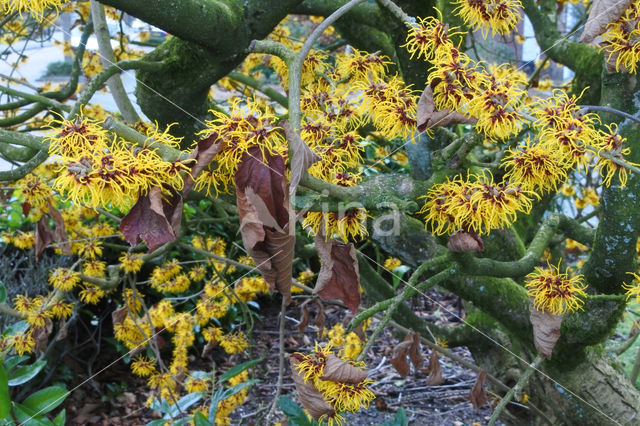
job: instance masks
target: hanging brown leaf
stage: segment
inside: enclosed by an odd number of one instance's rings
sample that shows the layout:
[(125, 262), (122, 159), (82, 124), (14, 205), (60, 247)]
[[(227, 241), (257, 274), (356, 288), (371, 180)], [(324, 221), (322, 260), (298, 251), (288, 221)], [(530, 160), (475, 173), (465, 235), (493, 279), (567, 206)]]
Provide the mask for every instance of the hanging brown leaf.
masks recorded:
[(303, 375), (300, 375), (296, 367), (300, 361), (294, 356), (290, 356), (289, 360), (291, 365), (292, 375), (300, 401), (305, 409), (310, 413), (313, 418), (318, 419), (324, 415), (333, 413), (334, 410), (331, 404), (326, 401), (323, 396), (314, 385), (312, 381), (305, 382)]
[(50, 335), (53, 330), (53, 321), (49, 318), (45, 318), (45, 325), (41, 326), (33, 327), (31, 332), (31, 336), (35, 342), (34, 351), (37, 354), (43, 352), (47, 349), (48, 341)]
[(56, 337), (56, 341), (61, 341), (65, 339), (67, 337), (69, 325), (64, 317), (60, 320), (59, 326), (59, 330)]
[(562, 315), (555, 315), (547, 311), (540, 311), (534, 308), (532, 298), (530, 298), (530, 320), (533, 327), (534, 341), (535, 346), (539, 354), (547, 359), (551, 358), (553, 349), (557, 341), (561, 335), (561, 331)]
[(482, 239), (478, 235), (473, 232), (469, 232), (462, 230), (460, 230), (449, 236), (449, 240), (446, 246), (453, 252), (457, 252), (461, 253), (471, 251), (483, 251), (484, 247)]
[(319, 334), (317, 335), (323, 335), (324, 331), (326, 317), (324, 307), (321, 301), (317, 299), (316, 300), (316, 304), (318, 307), (318, 312), (315, 319), (314, 324), (318, 329), (317, 333)]
[(423, 362), (423, 358), (420, 352), (420, 336), (417, 332), (413, 332), (404, 339), (411, 339), (411, 345), (409, 348), (409, 357), (412, 363), (417, 370), (422, 366)]
[(271, 289), (277, 289), (289, 303), (292, 278), (292, 267), (295, 239), (287, 189), (284, 159), (280, 156), (265, 152), (264, 156), (258, 147), (252, 147), (242, 155), (235, 177), (237, 205), (240, 219), (240, 229), (244, 246)]
[(23, 214), (26, 217), (24, 218), (28, 217), (30, 210), (31, 212), (32, 206), (31, 204), (27, 202), (23, 202), (22, 204), (21, 202), (21, 207)]
[(420, 98), (417, 107), (417, 127), (419, 132), (423, 132), (431, 128), (441, 126), (446, 126), (452, 124), (473, 124), (478, 120), (448, 109), (442, 110), (436, 110), (433, 94), (433, 90), (431, 86), (427, 85)]
[(112, 321), (114, 328), (119, 324), (121, 324), (125, 319), (127, 315), (127, 306), (117, 309), (112, 312)]
[(604, 32), (608, 24), (617, 21), (631, 4), (633, 0), (594, 0), (587, 20), (584, 26), (584, 30), (579, 39), (580, 42), (587, 43), (592, 41)]
[(362, 382), (368, 377), (368, 373), (354, 366), (331, 353), (327, 355), (327, 356), (322, 378), (320, 379), (341, 383), (349, 383), (353, 384)]
[(426, 382), (428, 386), (437, 386), (444, 383), (444, 379), (442, 373), (437, 352), (434, 350), (431, 354), (429, 362), (429, 375)]
[(196, 147), (188, 158), (196, 161), (192, 161), (190, 173), (186, 174), (184, 181), (184, 186), (181, 194), (185, 197), (195, 184), (194, 180), (203, 170), (207, 168), (212, 159), (221, 151), (222, 144), (217, 133), (214, 132), (206, 138), (199, 140)]
[(201, 354), (201, 358), (202, 356), (203, 358), (209, 353), (217, 346), (217, 342), (214, 340), (208, 341), (203, 350)]
[(298, 325), (298, 329), (300, 333), (304, 333), (304, 332), (307, 328), (310, 322), (310, 314), (309, 310), (307, 306), (310, 300), (310, 299), (301, 304), (300, 309), (300, 321)]
[(392, 357), (390, 361), (391, 364), (395, 369), (401, 377), (406, 377), (410, 372), (410, 365), (407, 358), (407, 354), (412, 343), (413, 342), (405, 340), (397, 344), (394, 348), (392, 353)]
[(484, 389), (484, 384), (487, 373), (486, 371), (481, 371), (478, 376), (476, 380), (474, 385), (469, 394), (469, 399), (475, 409), (477, 409), (487, 404), (488, 401)]
[(54, 238), (63, 254), (70, 256), (72, 255), (71, 249), (66, 231), (64, 220), (59, 210), (58, 210), (49, 202), (49, 210), (48, 215), (53, 219), (55, 226)]
[(131, 246), (137, 245), (141, 239), (145, 241), (150, 252), (167, 243), (175, 240), (178, 234), (182, 212), (183, 200), (181, 195), (172, 188), (167, 189), (168, 195), (163, 193), (159, 187), (154, 187), (149, 190), (148, 194), (140, 196), (129, 212), (121, 221), (119, 229)]
[(291, 128), (288, 122), (284, 121), (279, 124), (284, 128), (292, 155), (290, 167), (291, 171), (289, 182), (289, 192), (290, 196), (294, 196), (298, 185), (301, 179), (305, 174), (310, 166), (314, 163), (320, 160), (320, 157), (303, 141), (298, 133)]
[(330, 300), (339, 299), (354, 313), (356, 312), (360, 303), (360, 295), (359, 272), (354, 244), (344, 244), (334, 240), (326, 240), (322, 234), (315, 237), (315, 243), (321, 262), (321, 266), (314, 291), (317, 294), (324, 300)]
[(50, 243), (53, 242), (53, 234), (47, 222), (47, 218), (44, 214), (38, 221), (36, 225), (35, 238), (35, 257), (37, 262), (41, 254)]

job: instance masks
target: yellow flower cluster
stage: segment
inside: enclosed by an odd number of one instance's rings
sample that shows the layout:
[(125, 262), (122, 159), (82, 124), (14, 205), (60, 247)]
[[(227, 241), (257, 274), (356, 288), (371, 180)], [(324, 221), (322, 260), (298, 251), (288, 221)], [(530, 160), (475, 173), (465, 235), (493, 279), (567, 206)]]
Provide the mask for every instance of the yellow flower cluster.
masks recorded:
[(333, 348), (342, 348), (339, 353), (340, 357), (347, 360), (352, 360), (357, 358), (363, 348), (363, 343), (359, 336), (354, 332), (347, 333), (342, 324), (338, 323), (327, 332), (327, 336), (329, 339), (328, 345)]
[(640, 59), (640, 24), (640, 0), (634, 0), (629, 6), (619, 19), (607, 26), (607, 31), (602, 35), (603, 39), (603, 48), (608, 57), (609, 62), (615, 61), (615, 67), (617, 71), (636, 73)]
[(426, 196), (427, 201), (420, 211), (425, 217), (427, 226), (431, 226), (432, 232), (437, 235), (451, 234), (461, 229), (481, 235), (487, 234), (493, 229), (507, 227), (515, 221), (518, 212), (528, 213), (532, 205), (529, 192), (518, 186), (505, 183), (495, 184), (490, 173), (481, 175), (469, 175), (465, 181), (459, 175), (441, 184), (434, 185)]
[(572, 312), (582, 308), (584, 303), (583, 299), (587, 296), (584, 290), (583, 278), (580, 274), (570, 278), (567, 273), (559, 273), (559, 266), (549, 265), (546, 268), (536, 267), (535, 271), (527, 275), (527, 282), (526, 286), (528, 290), (529, 296), (533, 298), (534, 308), (541, 311), (548, 311), (556, 315), (561, 315), (568, 311)]
[(169, 184), (179, 190), (184, 186), (181, 174), (188, 171), (187, 164), (179, 160), (171, 162), (164, 161), (155, 151), (149, 148), (133, 148), (117, 138), (112, 139), (97, 121), (81, 116), (73, 121), (60, 119), (52, 122), (54, 128), (46, 140), (49, 144), (49, 151), (51, 155), (57, 156), (59, 176), (54, 180), (54, 188), (67, 193), (68, 198), (78, 205), (84, 204), (91, 207), (107, 206), (111, 205), (126, 209), (136, 200), (139, 195), (147, 192), (149, 188)]
[[(322, 395), (326, 402), (333, 406), (335, 412), (330, 416), (338, 416), (338, 418), (333, 417), (333, 423), (341, 424), (339, 412), (355, 412), (364, 407), (368, 407), (369, 403), (376, 397), (368, 387), (373, 381), (366, 379), (356, 383), (346, 383), (329, 380), (323, 380), (324, 371), (329, 355), (334, 355), (330, 345), (322, 346), (316, 343), (314, 351), (308, 355), (300, 353), (296, 353), (292, 356), (297, 362), (295, 366), (297, 373), (303, 376), (305, 382), (311, 382), (314, 386)], [(364, 369), (364, 362), (347, 361), (352, 366), (359, 369)], [(324, 419), (320, 417), (320, 422)]]
[(20, 14), (24, 12), (29, 13), (32, 17), (40, 22), (44, 21), (46, 12), (52, 10), (57, 13), (63, 2), (62, 0), (0, 0), (0, 11), (6, 15), (16, 12)]
[(512, 31), (520, 20), (521, 16), (520, 12), (522, 6), (519, 0), (456, 0), (458, 6), (455, 11), (465, 22), (473, 26), (475, 30), (480, 29), (484, 37), (486, 38), (490, 29), (494, 33), (503, 35)]

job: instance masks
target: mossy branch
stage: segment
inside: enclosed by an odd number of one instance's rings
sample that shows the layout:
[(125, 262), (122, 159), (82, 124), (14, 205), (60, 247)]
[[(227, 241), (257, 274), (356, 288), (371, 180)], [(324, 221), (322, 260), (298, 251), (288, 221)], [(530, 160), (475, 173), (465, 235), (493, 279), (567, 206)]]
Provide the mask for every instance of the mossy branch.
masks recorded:
[(288, 98), (276, 90), (251, 77), (241, 73), (237, 72), (232, 72), (228, 74), (229, 78), (252, 88), (263, 93), (271, 99), (279, 104), (284, 107), (288, 107)]
[(469, 253), (454, 254), (454, 259), (462, 265), (464, 272), (471, 275), (499, 277), (520, 277), (530, 272), (541, 258), (544, 251), (548, 246), (554, 236), (559, 230), (564, 232), (566, 236), (586, 245), (591, 245), (595, 234), (593, 230), (581, 225), (576, 221), (558, 213), (553, 213), (544, 220), (526, 251), (524, 256), (515, 261), (498, 261), (486, 258), (477, 258)]
[(32, 171), (43, 162), (47, 159), (49, 155), (47, 147), (42, 147), (31, 159), (22, 165), (14, 169), (0, 172), (0, 181), (13, 182), (17, 180), (22, 178)]

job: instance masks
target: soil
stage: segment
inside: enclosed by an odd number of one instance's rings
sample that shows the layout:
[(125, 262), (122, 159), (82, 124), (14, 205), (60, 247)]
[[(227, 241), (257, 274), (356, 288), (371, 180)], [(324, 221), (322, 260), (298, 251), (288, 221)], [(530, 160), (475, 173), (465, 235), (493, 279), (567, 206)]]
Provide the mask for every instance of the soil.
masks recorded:
[[(370, 387), (377, 397), (368, 409), (344, 416), (348, 425), (379, 425), (394, 418), (396, 412), (403, 407), (410, 425), (460, 425), (486, 424), (491, 414), (490, 406), (474, 409), (468, 397), (476, 379), (476, 373), (440, 356), (440, 362), (444, 382), (436, 386), (427, 385), (428, 372), (423, 368), (417, 370), (413, 367), (408, 377), (401, 377), (390, 363), (392, 349), (401, 339), (388, 327), (373, 348), (368, 363), (371, 378), (375, 383)], [(148, 409), (145, 404), (149, 394), (145, 381), (132, 375), (123, 361), (112, 363), (119, 355), (114, 348), (104, 345), (93, 366), (93, 372), (105, 370), (89, 382), (83, 383), (87, 375), (85, 366), (67, 357), (63, 362), (75, 375), (75, 386), (80, 385), (65, 402), (68, 424), (75, 425), (142, 425), (161, 417), (160, 413)], [(262, 423), (275, 394), (278, 375), (278, 333), (279, 297), (259, 299), (261, 320), (257, 321), (253, 334), (252, 353), (242, 358), (225, 356), (215, 351), (204, 359), (193, 353), (191, 366), (201, 364), (202, 370), (209, 370), (212, 361), (216, 361), (216, 368), (222, 371), (235, 364), (262, 356), (265, 360), (253, 371), (253, 375), (262, 381), (251, 389), (247, 401), (233, 413), (234, 424), (251, 425)], [(285, 349), (287, 353), (310, 351), (317, 335), (317, 327), (309, 326), (303, 335), (298, 331), (299, 303), (302, 299), (296, 299), (287, 311)], [(458, 320), (455, 316), (439, 310), (423, 300), (417, 300), (412, 309), (420, 315), (440, 324), (454, 324)], [(343, 308), (325, 303), (326, 327), (332, 327), (337, 321), (346, 321)], [(428, 296), (447, 306), (448, 310), (459, 313), (458, 301), (455, 296), (433, 290)], [(288, 361), (283, 393), (296, 401), (294, 385), (289, 378)], [(472, 361), (470, 354), (465, 348), (454, 348), (456, 354)], [(430, 353), (426, 347), (421, 347), (424, 365), (428, 364)], [(490, 390), (487, 394), (490, 403), (493, 399)], [(283, 421), (282, 413), (278, 412), (278, 420)]]

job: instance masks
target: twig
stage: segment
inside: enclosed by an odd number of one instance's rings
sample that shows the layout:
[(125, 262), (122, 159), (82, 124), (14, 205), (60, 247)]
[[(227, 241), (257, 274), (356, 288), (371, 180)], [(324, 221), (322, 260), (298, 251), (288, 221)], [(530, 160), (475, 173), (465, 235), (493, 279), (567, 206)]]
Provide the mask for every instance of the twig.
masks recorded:
[(617, 355), (620, 355), (627, 351), (634, 343), (640, 335), (640, 333), (636, 333), (631, 337), (626, 340), (619, 345), (611, 348), (610, 347), (609, 351)]
[(508, 404), (515, 395), (519, 395), (522, 389), (526, 384), (533, 372), (537, 370), (543, 359), (539, 354), (524, 372), (514, 387), (507, 392), (493, 412), (488, 424), (488, 426), (494, 426), (499, 416), (504, 410)]
[(379, 4), (389, 10), (396, 18), (409, 26), (416, 21), (415, 18), (408, 15), (398, 6), (394, 2), (390, 0), (377, 0), (378, 4)]
[(639, 123), (640, 123), (640, 118), (634, 116), (625, 112), (609, 107), (604, 106), (588, 105), (584, 105), (586, 106), (581, 106), (581, 110), (585, 112), (592, 111), (597, 111), (606, 112), (618, 115)]
[[(110, 43), (111, 38), (110, 36), (103, 5), (96, 0), (90, 0), (90, 6), (91, 14), (94, 24), (94, 30), (96, 37), (100, 55), (104, 66), (114, 65), (116, 61), (114, 53)], [(125, 122), (133, 123), (137, 122), (140, 118), (127, 95), (121, 79), (119, 75), (115, 74), (105, 82)]]
[[(451, 276), (456, 271), (456, 267), (451, 267), (434, 275), (430, 278), (416, 286), (413, 285), (428, 267), (423, 268), (421, 267), (414, 273), (407, 284), (404, 288), (402, 293), (391, 299), (387, 299), (390, 303), (383, 318), (379, 322), (369, 338), (368, 338), (364, 348), (358, 356), (357, 361), (363, 360), (386, 325), (390, 322), (393, 315), (396, 310), (401, 303), (415, 294), (419, 291), (424, 291), (436, 285)], [(368, 310), (364, 312), (370, 312)]]
[(284, 348), (285, 344), (285, 338), (284, 336), (285, 330), (287, 301), (285, 297), (282, 297), (279, 328), (279, 368), (276, 392), (271, 406), (265, 420), (265, 424), (270, 424), (270, 420), (275, 413), (278, 401), (282, 391), (284, 378), (285, 362), (285, 352)]

